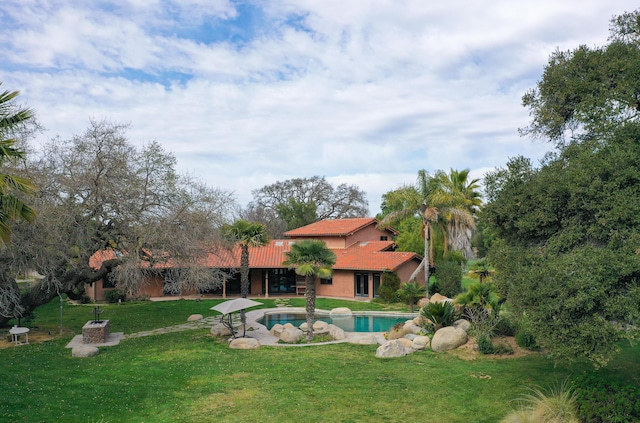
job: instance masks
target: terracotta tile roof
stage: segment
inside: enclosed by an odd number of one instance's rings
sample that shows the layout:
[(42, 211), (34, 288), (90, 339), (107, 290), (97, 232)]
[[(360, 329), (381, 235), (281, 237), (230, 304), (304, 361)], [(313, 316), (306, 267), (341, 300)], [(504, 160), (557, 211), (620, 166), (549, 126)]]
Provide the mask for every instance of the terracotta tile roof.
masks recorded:
[(386, 251), (393, 246), (393, 242), (376, 241), (370, 242), (363, 242), (355, 244), (345, 249), (339, 250), (335, 250), (337, 257), (336, 263), (333, 267), (334, 269), (349, 270), (374, 270), (379, 271), (390, 270), (395, 271), (403, 264), (412, 260), (422, 261), (421, 257), (414, 253), (404, 252)]
[[(286, 237), (309, 237), (332, 236), (348, 236), (372, 224), (378, 224), (378, 220), (374, 218), (348, 218), (344, 219), (328, 219), (319, 221), (284, 233)], [(390, 228), (391, 232), (396, 233), (396, 231)]]
[[(394, 247), (393, 241), (369, 241), (354, 244), (345, 249), (337, 249), (333, 250), (336, 255), (336, 263), (332, 268), (346, 270), (395, 270), (404, 263), (414, 259), (420, 261), (421, 257), (413, 253), (389, 251)], [(271, 240), (267, 246), (250, 248), (250, 268), (285, 268), (282, 264), (285, 258), (285, 252), (289, 251), (295, 240)], [(237, 245), (231, 249), (221, 248), (212, 248), (203, 263), (206, 267), (217, 268), (240, 268), (241, 247)], [(99, 268), (102, 262), (116, 257), (112, 250), (103, 250), (95, 253), (90, 260), (91, 267), (95, 269)], [(153, 268), (160, 269), (171, 268), (176, 264), (171, 260), (165, 263), (157, 263)]]

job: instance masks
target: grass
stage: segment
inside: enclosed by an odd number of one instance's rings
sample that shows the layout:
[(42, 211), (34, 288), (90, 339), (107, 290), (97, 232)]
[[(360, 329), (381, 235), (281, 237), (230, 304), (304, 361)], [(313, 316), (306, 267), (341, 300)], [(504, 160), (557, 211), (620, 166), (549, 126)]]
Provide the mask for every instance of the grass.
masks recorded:
[[(0, 402), (0, 417), (13, 422), (63, 421), (68, 422), (291, 422), (303, 419), (307, 422), (364, 422), (375, 421), (398, 422), (414, 421), (433, 422), (497, 422), (511, 411), (511, 402), (528, 386), (551, 386), (589, 368), (585, 365), (560, 366), (540, 355), (504, 360), (488, 358), (466, 361), (447, 353), (419, 352), (402, 358), (383, 360), (374, 357), (376, 346), (342, 344), (307, 348), (265, 347), (255, 350), (230, 350), (224, 340), (212, 338), (206, 329), (124, 340), (118, 346), (101, 348), (98, 356), (82, 359), (72, 358), (70, 350), (64, 348), (71, 335), (48, 342), (1, 350), (0, 388), (5, 394)], [(184, 322), (189, 314), (213, 315), (210, 307), (221, 300), (184, 301), (148, 302), (106, 306), (103, 316), (112, 321), (112, 330), (130, 332)], [(626, 350), (603, 374), (637, 383), (640, 372), (640, 347)], [(67, 306), (65, 310), (65, 323), (77, 334), (85, 322), (92, 317), (90, 306)], [(43, 327), (59, 325), (59, 304), (51, 304), (37, 310), (34, 324)], [(331, 300), (317, 307), (330, 308), (340, 303), (355, 309), (362, 303)]]

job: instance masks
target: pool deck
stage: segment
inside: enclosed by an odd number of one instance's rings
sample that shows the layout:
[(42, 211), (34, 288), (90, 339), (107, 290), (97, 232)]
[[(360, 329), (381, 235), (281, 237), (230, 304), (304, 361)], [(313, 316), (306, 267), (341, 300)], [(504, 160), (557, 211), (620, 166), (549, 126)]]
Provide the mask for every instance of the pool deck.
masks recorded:
[[(373, 334), (379, 344), (385, 343), (384, 332), (349, 332), (345, 331), (345, 339), (318, 343), (304, 344), (283, 344), (278, 342), (279, 338), (270, 334), (268, 329), (263, 325), (258, 322), (267, 313), (306, 313), (305, 308), (295, 307), (281, 307), (279, 308), (272, 308), (252, 310), (246, 312), (247, 324), (247, 328), (251, 327), (253, 330), (247, 330), (247, 337), (256, 339), (263, 345), (285, 347), (303, 347), (344, 343), (359, 343), (358, 341)], [(368, 311), (366, 312), (353, 312), (354, 315), (363, 315), (361, 314), (382, 316), (389, 315), (395, 315), (405, 317), (409, 320), (417, 316), (417, 313), (377, 312)], [(329, 315), (331, 311), (323, 310), (316, 310), (317, 315)]]

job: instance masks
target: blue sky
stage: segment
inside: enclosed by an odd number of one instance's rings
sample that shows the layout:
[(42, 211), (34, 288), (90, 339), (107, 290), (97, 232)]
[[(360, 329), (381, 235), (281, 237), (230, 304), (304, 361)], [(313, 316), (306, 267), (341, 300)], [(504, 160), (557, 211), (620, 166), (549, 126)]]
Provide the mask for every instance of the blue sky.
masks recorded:
[(606, 44), (610, 17), (638, 7), (629, 0), (536, 0), (451, 0), (444, 3), (420, 0), (269, 0), (131, 0), (109, 1), (75, 0), (3, 0), (0, 10), (0, 78), (4, 88), (21, 90), (21, 100), (35, 111), (46, 132), (33, 141), (37, 144), (58, 135), (64, 138), (83, 132), (91, 118), (131, 124), (128, 136), (138, 146), (155, 139), (178, 158), (179, 169), (212, 185), (234, 191), (241, 206), (251, 200), (251, 191), (273, 182), (296, 177), (325, 176), (330, 182), (355, 184), (367, 193), (372, 215), (379, 211), (381, 195), (406, 183), (413, 183), (419, 169), (471, 169), (474, 178), (506, 163), (509, 158), (520, 154), (538, 160), (551, 145), (519, 137), (516, 129), (528, 125), (528, 111), (521, 106), (521, 96), (539, 80), (550, 53), (584, 44), (592, 46)]

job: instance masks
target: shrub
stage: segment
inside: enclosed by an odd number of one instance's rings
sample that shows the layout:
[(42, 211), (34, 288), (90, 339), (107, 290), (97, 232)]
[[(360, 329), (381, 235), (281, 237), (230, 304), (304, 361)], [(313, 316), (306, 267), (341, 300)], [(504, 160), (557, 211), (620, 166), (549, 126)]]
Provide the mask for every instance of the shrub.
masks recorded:
[(494, 331), (495, 335), (506, 336), (514, 336), (517, 332), (515, 324), (508, 317), (501, 313), (500, 318), (495, 326)]
[(421, 285), (416, 282), (410, 283), (403, 283), (401, 288), (397, 292), (401, 299), (402, 298), (408, 303), (410, 307), (410, 311), (413, 312), (415, 303), (422, 297), (425, 295), (425, 287)]
[(489, 336), (485, 334), (482, 334), (478, 339), (478, 351), (482, 354), (494, 354), (495, 350), (494, 346)]
[(458, 318), (458, 314), (453, 304), (449, 301), (440, 302), (428, 303), (421, 311), (422, 316), (432, 322), (436, 329), (446, 326), (450, 326)]
[(633, 385), (622, 385), (605, 380), (593, 374), (579, 376), (574, 380), (572, 385), (576, 393), (578, 416), (585, 423), (611, 423), (634, 422), (640, 421), (640, 387)]
[(109, 303), (118, 303), (120, 299), (121, 300), (124, 301), (126, 297), (126, 295), (123, 291), (117, 290), (110, 290), (104, 292), (105, 300)]
[(520, 399), (520, 409), (513, 412), (503, 419), (500, 423), (521, 423), (534, 422), (557, 423), (579, 423), (576, 406), (576, 393), (565, 384), (547, 394), (536, 388), (531, 389), (531, 394), (526, 395)]
[(515, 336), (516, 343), (521, 347), (534, 351), (541, 349), (536, 342), (536, 341), (532, 334), (524, 330), (520, 330)]
[(436, 265), (435, 277), (436, 279), (440, 294), (450, 298), (452, 298), (459, 294), (462, 290), (461, 282), (462, 280), (462, 269), (461, 265), (458, 261), (440, 260)]
[(389, 303), (394, 303), (399, 301), (399, 297), (397, 292), (400, 287), (401, 282), (398, 276), (395, 272), (384, 272), (382, 275), (380, 288), (379, 297), (382, 301)]

